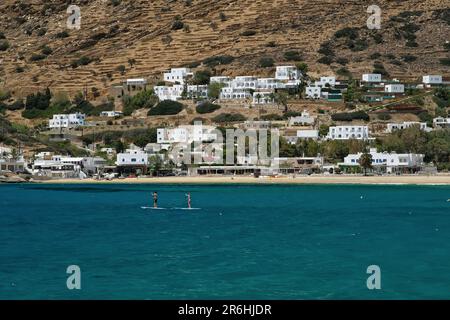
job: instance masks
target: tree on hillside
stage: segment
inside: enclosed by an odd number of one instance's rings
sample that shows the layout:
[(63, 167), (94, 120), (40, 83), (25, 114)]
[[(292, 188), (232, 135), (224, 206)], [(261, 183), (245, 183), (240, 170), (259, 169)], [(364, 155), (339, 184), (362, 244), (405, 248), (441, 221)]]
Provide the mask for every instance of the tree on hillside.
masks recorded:
[(279, 92), (274, 94), (274, 99), (275, 103), (279, 106), (279, 105), (283, 106), (285, 114), (287, 111), (288, 113), (288, 97), (286, 93), (284, 92)]
[(365, 177), (367, 174), (367, 169), (368, 169), (372, 168), (372, 155), (369, 153), (366, 152), (362, 154), (359, 160), (359, 163), (362, 168), (363, 168)]
[(212, 99), (218, 99), (220, 95), (221, 91), (224, 86), (224, 84), (220, 83), (211, 83), (208, 87), (208, 97)]

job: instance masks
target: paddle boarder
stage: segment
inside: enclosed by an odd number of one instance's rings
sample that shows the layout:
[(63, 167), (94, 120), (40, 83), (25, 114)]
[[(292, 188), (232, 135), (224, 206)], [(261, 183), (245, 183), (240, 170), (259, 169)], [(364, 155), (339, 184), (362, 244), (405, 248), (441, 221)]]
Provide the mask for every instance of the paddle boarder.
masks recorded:
[(187, 198), (188, 208), (191, 209), (191, 194), (189, 193), (186, 194)]
[(157, 192), (153, 192), (153, 206), (154, 208), (158, 208), (158, 203), (157, 205), (158, 199), (158, 194)]

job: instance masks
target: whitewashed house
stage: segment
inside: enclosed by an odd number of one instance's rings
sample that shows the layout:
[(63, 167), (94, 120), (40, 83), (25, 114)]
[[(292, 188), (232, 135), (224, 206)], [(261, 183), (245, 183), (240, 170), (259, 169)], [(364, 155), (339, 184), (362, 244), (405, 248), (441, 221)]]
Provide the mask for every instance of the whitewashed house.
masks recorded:
[(419, 127), (422, 130), (428, 132), (432, 131), (432, 128), (427, 127), (427, 123), (413, 122), (403, 122), (401, 123), (388, 123), (387, 126), (386, 133), (391, 133), (398, 130), (402, 130), (415, 126)]
[(176, 84), (172, 86), (156, 86), (153, 88), (155, 93), (158, 97), (160, 101), (169, 100), (178, 101), (176, 100), (181, 99), (184, 90), (184, 86), (180, 84)]
[(404, 93), (405, 91), (405, 86), (402, 84), (387, 84), (389, 85), (385, 85), (385, 92), (388, 93)]
[(49, 120), (49, 129), (70, 128), (75, 128), (83, 126), (85, 126), (85, 120), (86, 116), (84, 114), (78, 113), (74, 113), (76, 114), (59, 114), (53, 115), (53, 118)]
[(380, 74), (363, 74), (362, 77), (362, 82), (371, 83), (380, 83), (382, 80), (382, 75)]
[(324, 76), (319, 78), (321, 79), (317, 81), (316, 80), (315, 85), (316, 87), (320, 87), (322, 88), (329, 87), (333, 87), (337, 84), (336, 79), (336, 77), (332, 76)]
[(311, 99), (320, 99), (321, 95), (321, 87), (317, 86), (307, 86), (305, 90), (306, 90), (306, 98)]
[(230, 86), (233, 88), (240, 89), (251, 89), (256, 90), (257, 88), (258, 80), (256, 77), (252, 76), (239, 76), (234, 78), (231, 82)]
[(319, 137), (319, 131), (317, 130), (298, 130), (297, 133), (297, 138), (300, 139), (312, 139), (317, 140)]
[(313, 125), (315, 122), (316, 117), (311, 116), (305, 109), (301, 114), (300, 116), (292, 117), (289, 118), (289, 126), (302, 125)]
[(269, 90), (273, 90), (278, 89), (285, 88), (285, 84), (280, 80), (275, 78), (258, 78), (257, 81), (257, 87), (258, 89)]
[(101, 117), (113, 118), (122, 116), (123, 114), (123, 112), (119, 111), (102, 111), (100, 114)]
[(424, 76), (423, 77), (423, 81), (422, 81), (424, 85), (428, 86), (433, 85), (439, 85), (443, 83), (443, 79), (441, 75), (426, 75)]
[(224, 85), (229, 86), (232, 80), (232, 78), (228, 76), (214, 76), (210, 78), (210, 84), (215, 83), (219, 83)]
[(161, 144), (188, 143), (215, 140), (217, 136), (215, 131), (215, 127), (211, 126), (206, 126), (200, 124), (188, 125), (179, 126), (175, 128), (157, 128), (157, 143)]
[(292, 80), (300, 80), (302, 76), (301, 72), (294, 66), (290, 65), (288, 66), (277, 66), (276, 69), (275, 78), (279, 80), (287, 81)]
[(252, 98), (252, 96), (249, 91), (249, 90), (241, 88), (225, 87), (221, 89), (221, 92), (219, 98), (222, 100), (241, 100), (248, 99)]
[(184, 84), (187, 77), (193, 76), (193, 74), (189, 68), (172, 68), (171, 70), (165, 73), (164, 74), (164, 81), (173, 83)]
[(366, 140), (370, 139), (368, 126), (356, 126), (350, 125), (348, 126), (333, 126), (329, 128), (328, 134), (326, 138), (330, 140), (346, 140), (353, 139), (362, 140)]
[(445, 118), (443, 117), (438, 117), (433, 119), (433, 126), (436, 128), (450, 128), (450, 117)]
[[(402, 154), (383, 152), (377, 152), (377, 148), (371, 148), (369, 153), (372, 157), (372, 166), (375, 171), (390, 173), (399, 172), (415, 172), (419, 171), (424, 164), (424, 154)], [(359, 161), (363, 153), (359, 153), (355, 154), (350, 154), (344, 158), (344, 162), (339, 164), (339, 166), (344, 167), (359, 167)]]
[(117, 154), (117, 158), (116, 165), (120, 166), (137, 165), (147, 165), (148, 163), (148, 154), (141, 150), (131, 150), (127, 149), (125, 153), (119, 153)]
[(208, 85), (188, 85), (186, 89), (187, 91), (187, 96), (191, 98), (205, 98), (205, 100), (208, 96)]

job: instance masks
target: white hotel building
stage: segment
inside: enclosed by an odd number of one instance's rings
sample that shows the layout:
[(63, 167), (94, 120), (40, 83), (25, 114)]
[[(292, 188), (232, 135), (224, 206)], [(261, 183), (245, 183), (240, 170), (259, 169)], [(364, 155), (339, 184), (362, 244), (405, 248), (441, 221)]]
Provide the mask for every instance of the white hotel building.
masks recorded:
[(333, 126), (329, 128), (328, 134), (326, 139), (333, 140), (348, 140), (353, 139), (362, 140), (366, 140), (370, 139), (368, 126)]
[(171, 70), (165, 73), (164, 74), (164, 81), (172, 83), (184, 84), (185, 83), (185, 79), (189, 76), (193, 76), (193, 74), (189, 68), (172, 68)]
[(382, 80), (382, 75), (380, 74), (363, 74), (362, 77), (362, 82), (371, 83), (380, 83)]
[[(377, 152), (377, 148), (371, 148), (369, 153), (372, 157), (372, 164), (373, 168), (377, 171), (389, 173), (398, 172), (398, 171), (403, 172), (414, 172), (419, 171), (424, 164), (424, 154), (402, 154), (383, 152)], [(363, 153), (359, 153), (355, 154), (350, 154), (344, 158), (344, 162), (339, 164), (339, 166), (348, 167), (359, 167), (359, 160)]]
[(85, 115), (80, 113), (77, 113), (73, 114), (61, 114), (53, 115), (53, 118), (49, 120), (49, 128), (51, 129), (62, 128), (74, 128), (82, 126), (86, 125), (85, 124)]
[(418, 126), (421, 130), (428, 132), (432, 131), (432, 128), (427, 127), (427, 123), (413, 122), (403, 122), (401, 123), (388, 123), (387, 126), (386, 133), (391, 133), (398, 130), (403, 130), (414, 126)]
[(279, 80), (287, 81), (296, 80), (300, 80), (302, 76), (301, 72), (294, 66), (290, 65), (288, 66), (277, 66), (276, 69), (275, 78)]

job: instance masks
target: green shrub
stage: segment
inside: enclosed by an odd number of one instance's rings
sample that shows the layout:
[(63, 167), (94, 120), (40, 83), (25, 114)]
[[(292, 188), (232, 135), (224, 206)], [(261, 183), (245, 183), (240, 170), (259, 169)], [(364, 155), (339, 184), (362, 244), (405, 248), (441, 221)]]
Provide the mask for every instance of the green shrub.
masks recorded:
[(288, 51), (284, 53), (284, 57), (286, 61), (298, 61), (302, 60), (302, 58), (299, 52), (297, 51)]
[(219, 123), (238, 122), (246, 121), (247, 119), (246, 117), (241, 114), (221, 113), (212, 119), (214, 122)]
[(407, 54), (409, 55), (403, 55), (402, 58), (404, 62), (413, 62), (417, 60), (417, 57)]
[(329, 65), (333, 63), (333, 58), (332, 58), (328, 56), (324, 56), (320, 58), (316, 61), (319, 63)]
[(183, 29), (184, 25), (184, 24), (181, 20), (177, 19), (173, 22), (172, 26), (172, 30), (178, 30)]
[(58, 33), (55, 35), (56, 38), (61, 39), (69, 37), (69, 33), (67, 31), (63, 31)]
[(43, 54), (34, 54), (30, 57), (30, 61), (37, 61), (44, 60), (47, 56)]
[(169, 100), (166, 100), (159, 102), (156, 106), (150, 109), (148, 113), (149, 116), (162, 115), (175, 115), (179, 113), (183, 110), (184, 106), (180, 103), (176, 101)]
[(8, 41), (6, 40), (0, 40), (0, 51), (7, 51), (5, 50), (9, 49), (10, 45)]
[(264, 57), (260, 59), (259, 63), (260, 67), (265, 68), (273, 67), (274, 65), (274, 59), (270, 57)]
[(208, 70), (200, 70), (194, 73), (193, 82), (194, 85), (204, 85), (209, 84), (211, 76), (212, 76), (211, 72)]
[(86, 56), (83, 56), (78, 59), (73, 61), (72, 62), (71, 64), (72, 68), (76, 68), (80, 66), (84, 66), (90, 64), (93, 60), (90, 58)]
[(203, 60), (203, 63), (209, 67), (214, 67), (218, 65), (224, 65), (232, 63), (234, 61), (234, 57), (229, 55), (218, 55), (220, 56), (215, 56), (207, 58)]
[(196, 106), (196, 109), (197, 113), (202, 114), (212, 113), (213, 112), (221, 108), (221, 106), (217, 104), (215, 104), (208, 102), (203, 102)]
[(444, 59), (440, 59), (440, 63), (445, 66), (450, 66), (450, 58), (442, 58)]
[(335, 35), (336, 38), (342, 38), (357, 39), (358, 37), (358, 29), (356, 28), (346, 27), (336, 32)]
[(335, 121), (345, 121), (360, 120), (369, 121), (370, 119), (369, 115), (366, 112), (362, 111), (356, 111), (358, 112), (344, 113), (336, 113), (331, 116), (332, 120)]
[(250, 36), (256, 35), (256, 31), (252, 30), (247, 30), (243, 32), (242, 31), (241, 36), (247, 36), (245, 37)]

